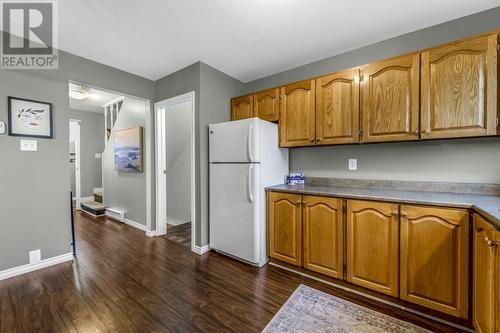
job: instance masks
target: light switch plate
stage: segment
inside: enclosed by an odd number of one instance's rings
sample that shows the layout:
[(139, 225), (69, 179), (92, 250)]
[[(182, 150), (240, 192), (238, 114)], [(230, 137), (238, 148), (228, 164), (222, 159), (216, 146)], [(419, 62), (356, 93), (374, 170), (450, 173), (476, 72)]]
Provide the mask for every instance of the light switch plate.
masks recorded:
[(4, 122), (0, 121), (0, 134), (5, 134), (6, 130), (6, 127)]
[(29, 260), (30, 264), (40, 262), (41, 260), (41, 251), (39, 248), (38, 250), (30, 251), (29, 254)]
[(37, 151), (37, 141), (35, 140), (20, 140), (20, 150), (23, 151)]
[(95, 159), (101, 159), (102, 158), (102, 154), (100, 153), (95, 153)]
[(349, 159), (348, 162), (348, 170), (354, 171), (357, 170), (357, 159)]

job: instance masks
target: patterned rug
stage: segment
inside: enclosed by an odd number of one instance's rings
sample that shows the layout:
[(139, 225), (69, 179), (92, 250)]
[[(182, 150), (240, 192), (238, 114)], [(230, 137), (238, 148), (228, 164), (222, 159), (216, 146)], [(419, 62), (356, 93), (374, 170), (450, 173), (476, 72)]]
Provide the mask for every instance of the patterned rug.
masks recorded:
[(430, 331), (419, 327), (413, 324), (397, 319), (333, 296), (304, 285), (300, 285), (263, 331), (264, 333), (287, 332), (355, 333), (409, 332), (416, 333), (429, 333)]

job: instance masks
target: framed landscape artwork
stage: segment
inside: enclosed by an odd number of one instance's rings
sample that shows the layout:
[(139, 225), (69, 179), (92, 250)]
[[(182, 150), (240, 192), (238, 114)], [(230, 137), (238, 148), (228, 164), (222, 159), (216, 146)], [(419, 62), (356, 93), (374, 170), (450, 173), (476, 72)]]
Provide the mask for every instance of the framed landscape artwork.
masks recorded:
[(52, 104), (44, 102), (8, 96), (8, 134), (11, 136), (17, 136), (41, 138), (53, 138), (53, 125)]
[(114, 145), (114, 163), (116, 171), (122, 172), (143, 173), (143, 127), (135, 127), (133, 128), (119, 130), (115, 132)]

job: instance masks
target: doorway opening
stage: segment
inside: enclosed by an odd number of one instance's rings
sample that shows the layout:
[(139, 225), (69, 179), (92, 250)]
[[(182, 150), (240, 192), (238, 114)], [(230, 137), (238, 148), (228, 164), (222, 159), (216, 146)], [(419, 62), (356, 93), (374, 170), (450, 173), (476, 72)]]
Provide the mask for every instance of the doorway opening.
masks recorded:
[(185, 246), (189, 246), (195, 251), (195, 165), (195, 141), (194, 137), (195, 119), (194, 92), (182, 95), (159, 102), (155, 104), (157, 155), (156, 176), (156, 205), (157, 209), (156, 220), (157, 235), (164, 236), (170, 240)]

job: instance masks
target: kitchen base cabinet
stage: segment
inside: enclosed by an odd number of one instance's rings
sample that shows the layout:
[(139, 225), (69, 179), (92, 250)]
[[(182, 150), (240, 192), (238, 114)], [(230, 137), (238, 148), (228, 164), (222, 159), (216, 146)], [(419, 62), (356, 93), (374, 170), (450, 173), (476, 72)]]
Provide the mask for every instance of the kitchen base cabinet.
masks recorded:
[(333, 198), (313, 196), (303, 196), (303, 252), (304, 268), (336, 278), (342, 279), (343, 275), (343, 223), (342, 200)]
[(398, 297), (398, 262), (399, 240), (399, 222), (398, 213), (399, 205), (395, 204), (352, 200), (347, 200), (347, 207), (347, 281), (388, 295)]
[(268, 227), (269, 253), (270, 257), (298, 266), (302, 265), (302, 228), (301, 195), (273, 192), (268, 193)]
[(401, 252), (400, 263), (401, 285), (400, 295), (401, 299), (458, 317), (467, 319), (468, 309), (468, 220), (469, 216), (466, 210), (413, 206), (401, 206)]
[(473, 323), (474, 327), (478, 333), (493, 333), (500, 332), (500, 251), (497, 246), (500, 241), (500, 232), (497, 231), (480, 216), (476, 214), (474, 216), (473, 239), (473, 251), (474, 255), (473, 264)]

